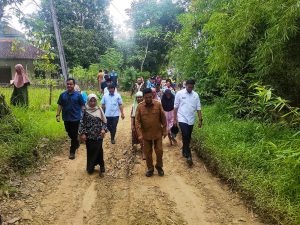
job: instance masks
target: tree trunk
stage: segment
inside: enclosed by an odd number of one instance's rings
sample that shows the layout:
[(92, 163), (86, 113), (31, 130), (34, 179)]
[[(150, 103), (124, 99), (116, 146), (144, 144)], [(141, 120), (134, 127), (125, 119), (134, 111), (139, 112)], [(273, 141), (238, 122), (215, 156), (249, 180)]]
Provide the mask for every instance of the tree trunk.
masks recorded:
[(141, 73), (143, 70), (144, 63), (148, 53), (149, 40), (147, 40), (147, 45), (146, 46), (145, 53), (141, 66)]
[(5, 96), (4, 95), (0, 95), (0, 119), (5, 116), (8, 115), (10, 115), (12, 113), (10, 108), (7, 104), (5, 100)]

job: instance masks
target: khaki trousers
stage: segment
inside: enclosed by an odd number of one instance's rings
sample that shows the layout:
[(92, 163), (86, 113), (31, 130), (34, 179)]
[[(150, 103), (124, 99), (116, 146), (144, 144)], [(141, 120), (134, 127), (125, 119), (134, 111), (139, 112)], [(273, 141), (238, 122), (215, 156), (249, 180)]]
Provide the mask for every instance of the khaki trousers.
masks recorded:
[(146, 162), (148, 170), (154, 170), (152, 152), (153, 154), (153, 145), (156, 155), (156, 167), (163, 167), (163, 163), (162, 156), (163, 158), (162, 140), (162, 136), (161, 138), (154, 140), (144, 140), (144, 148), (143, 150), (145, 154), (146, 158)]

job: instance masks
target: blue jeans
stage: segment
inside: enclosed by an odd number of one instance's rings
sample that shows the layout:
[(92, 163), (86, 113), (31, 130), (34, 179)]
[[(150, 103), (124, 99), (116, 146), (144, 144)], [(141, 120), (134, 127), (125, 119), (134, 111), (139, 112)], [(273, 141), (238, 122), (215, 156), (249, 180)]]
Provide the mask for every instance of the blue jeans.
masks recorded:
[(114, 140), (115, 138), (116, 131), (117, 129), (117, 125), (119, 120), (119, 116), (115, 117), (107, 117), (107, 127), (111, 134), (111, 140)]
[(181, 130), (182, 136), (183, 147), (182, 150), (183, 154), (188, 158), (191, 157), (191, 152), (190, 145), (191, 137), (193, 129), (193, 125), (189, 125), (185, 123), (179, 122), (179, 126)]

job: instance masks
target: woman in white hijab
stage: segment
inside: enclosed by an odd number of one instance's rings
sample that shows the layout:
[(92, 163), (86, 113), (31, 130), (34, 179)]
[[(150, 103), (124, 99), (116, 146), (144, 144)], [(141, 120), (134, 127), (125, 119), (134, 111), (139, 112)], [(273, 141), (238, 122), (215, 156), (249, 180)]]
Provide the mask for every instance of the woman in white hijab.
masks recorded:
[(103, 155), (103, 149), (102, 145), (104, 136), (107, 131), (107, 127), (106, 125), (107, 121), (103, 111), (102, 111), (101, 107), (98, 107), (98, 101), (97, 103), (98, 97), (94, 94), (89, 94), (88, 97), (85, 111), (82, 118), (80, 122), (79, 131), (78, 131), (81, 141), (85, 141), (87, 150), (87, 171), (90, 175), (94, 172), (94, 168), (96, 165), (100, 165), (100, 170), (99, 175), (102, 177), (105, 170)]

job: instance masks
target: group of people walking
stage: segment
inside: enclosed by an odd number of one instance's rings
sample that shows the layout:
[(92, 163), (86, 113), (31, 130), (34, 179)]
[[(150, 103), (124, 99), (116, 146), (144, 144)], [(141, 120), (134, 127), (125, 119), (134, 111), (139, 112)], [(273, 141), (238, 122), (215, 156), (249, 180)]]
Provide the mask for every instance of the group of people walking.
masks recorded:
[[(176, 135), (179, 125), (182, 135), (183, 146), (182, 149), (182, 154), (187, 160), (188, 165), (193, 166), (190, 143), (196, 112), (197, 112), (199, 119), (198, 127), (202, 127), (202, 119), (200, 99), (197, 93), (193, 91), (195, 83), (193, 80), (186, 81), (186, 88), (181, 90), (176, 93), (174, 89), (167, 85), (161, 88), (162, 94), (160, 98), (157, 97), (157, 89), (148, 88), (143, 85), (140, 77), (135, 84), (133, 105), (131, 111), (132, 145), (140, 145), (143, 153), (143, 157), (146, 161), (147, 169), (146, 176), (151, 177), (156, 169), (159, 176), (164, 176), (163, 163), (163, 148), (162, 142), (163, 138), (168, 137), (171, 145), (176, 144)], [(119, 118), (125, 119), (122, 98), (120, 94), (116, 92), (116, 88), (114, 84), (110, 84), (106, 87), (108, 91), (102, 96), (101, 102), (101, 106), (98, 105), (98, 97), (94, 94), (89, 94), (85, 105), (80, 93), (74, 90), (75, 80), (70, 77), (67, 81), (67, 90), (61, 94), (58, 100), (58, 106), (56, 118), (60, 122), (60, 114), (62, 111), (62, 116), (67, 133), (71, 140), (70, 152), (69, 159), (75, 159), (75, 153), (79, 146), (79, 141), (85, 142), (87, 150), (87, 165), (86, 169), (89, 174), (93, 173), (95, 166), (100, 165), (100, 177), (105, 171), (102, 143), (106, 133), (110, 131), (111, 145), (116, 143), (115, 137)], [(156, 156), (156, 164), (154, 165), (152, 156), (154, 148)]]
[[(155, 167), (161, 177), (164, 175), (163, 164), (163, 151), (162, 142), (163, 138), (168, 137), (170, 145), (177, 144), (176, 135), (180, 127), (183, 145), (182, 150), (182, 154), (187, 160), (188, 165), (192, 166), (193, 164), (190, 146), (191, 136), (195, 121), (196, 111), (198, 115), (198, 127), (202, 127), (202, 117), (200, 99), (197, 93), (193, 91), (195, 83), (193, 80), (186, 80), (184, 88), (176, 93), (174, 84), (171, 79), (163, 80), (158, 76), (154, 77), (150, 77), (145, 84), (143, 78), (138, 78), (132, 89), (131, 96), (134, 96), (133, 104), (131, 112), (132, 145), (140, 145), (143, 153), (143, 159), (146, 159), (147, 169), (146, 176), (149, 177), (153, 175)], [(125, 118), (122, 97), (117, 91), (118, 79), (117, 73), (113, 70), (109, 74), (106, 69), (104, 73), (100, 70), (98, 76), (99, 88), (102, 95), (101, 102), (101, 106), (97, 105), (99, 100), (96, 94), (90, 94), (87, 96), (85, 92), (81, 92), (73, 77), (66, 80), (67, 90), (61, 93), (57, 102), (58, 106), (56, 116), (57, 122), (60, 122), (61, 113), (64, 123), (65, 129), (71, 141), (69, 159), (75, 159), (76, 151), (79, 147), (81, 142), (85, 142), (87, 150), (87, 164), (86, 169), (89, 174), (93, 173), (95, 166), (100, 165), (100, 175), (103, 176), (105, 169), (102, 143), (106, 133), (110, 132), (111, 145), (116, 143), (115, 137), (119, 120)], [(13, 81), (14, 89), (11, 99), (11, 104), (24, 106), (28, 106), (28, 92), (27, 87), (30, 83), (29, 79), (22, 65), (18, 64), (16, 67), (16, 73)], [(153, 148), (156, 154), (156, 163), (154, 167), (152, 156)]]

